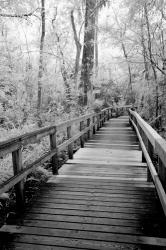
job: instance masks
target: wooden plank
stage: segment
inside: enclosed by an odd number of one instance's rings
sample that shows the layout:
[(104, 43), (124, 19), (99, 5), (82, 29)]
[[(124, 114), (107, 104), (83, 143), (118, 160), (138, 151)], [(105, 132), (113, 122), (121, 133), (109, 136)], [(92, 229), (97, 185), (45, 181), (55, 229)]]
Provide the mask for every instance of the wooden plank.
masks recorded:
[[(124, 243), (133, 244), (144, 245), (159, 246), (166, 247), (166, 238), (149, 237), (136, 235), (129, 235), (125, 234), (103, 233), (79, 231), (77, 232), (71, 230), (51, 229), (46, 230), (41, 228), (29, 227), (23, 227), (22, 231), (30, 233), (29, 234), (17, 235), (14, 240), (16, 242), (21, 242), (35, 244), (51, 245), (52, 246), (56, 245), (62, 246), (75, 247), (79, 248), (79, 246), (85, 248), (89, 247), (95, 249), (110, 249), (110, 242)], [(21, 229), (16, 231), (21, 233)], [(98, 239), (96, 242), (96, 238)]]
[(147, 183), (147, 181), (137, 181), (121, 180), (111, 180), (110, 182), (110, 178), (105, 178), (99, 177), (101, 178), (95, 177), (90, 177), (86, 178), (81, 176), (66, 176), (61, 175), (54, 177), (53, 175), (47, 182), (49, 186), (50, 183), (55, 184), (60, 182), (62, 183), (63, 181), (68, 182), (68, 181), (78, 183), (90, 183), (94, 184), (95, 183), (99, 185), (103, 184), (104, 185), (108, 185), (109, 183), (115, 185), (122, 186), (126, 185), (131, 187), (138, 187), (153, 188), (154, 190), (154, 186), (153, 183)]
[(132, 162), (128, 161), (130, 162), (114, 161), (105, 160), (107, 161), (102, 160), (98, 161), (97, 161), (94, 159), (87, 159), (89, 160), (83, 159), (75, 159), (71, 161), (69, 160), (68, 159), (67, 164), (69, 163), (74, 164), (78, 163), (83, 164), (89, 164), (104, 165), (112, 165), (116, 166), (114, 165), (123, 166), (131, 166), (135, 167), (133, 166), (140, 167), (146, 167), (147, 165), (146, 163), (138, 162)]
[(71, 192), (79, 191), (77, 192), (81, 191), (89, 193), (89, 192), (92, 193), (96, 192), (105, 193), (124, 194), (137, 195), (144, 195), (152, 197), (155, 197), (155, 193), (151, 191), (147, 191), (136, 189), (127, 189), (122, 187), (121, 189), (116, 187), (110, 188), (112, 187), (106, 188), (96, 188), (92, 186), (80, 186), (82, 185), (76, 186), (70, 186), (69, 184), (65, 186), (59, 186), (55, 187), (51, 186), (50, 188), (43, 188), (41, 191), (41, 192), (49, 194), (58, 191), (73, 191)]
[[(152, 223), (154, 217), (152, 217), (156, 214), (150, 214), (150, 213), (147, 215), (139, 213), (140, 214), (134, 213), (116, 212), (111, 213), (111, 212), (91, 210), (90, 211), (86, 210), (72, 209), (65, 209), (59, 208), (61, 209), (56, 208), (52, 209), (47, 207), (41, 207), (41, 208), (36, 206), (32, 208), (31, 213), (35, 214), (39, 214), (55, 215), (66, 215), (84, 217), (98, 218), (115, 219), (119, 220), (121, 219), (128, 220), (141, 221), (141, 218), (144, 222), (145, 223), (149, 221), (147, 220), (152, 220), (151, 223)], [(158, 219), (162, 217), (160, 215), (160, 217)]]
[(145, 211), (157, 212), (160, 210), (162, 215), (162, 209), (158, 209), (160, 208), (159, 203), (158, 201), (146, 203), (142, 203), (138, 205), (137, 203), (118, 201), (112, 201), (114, 202), (108, 201), (104, 201), (93, 200), (75, 199), (74, 200), (70, 199), (64, 199), (63, 196), (58, 198), (53, 198), (49, 197), (44, 199), (44, 196), (43, 198), (39, 198), (36, 200), (36, 204), (46, 204), (49, 206), (47, 207), (52, 206), (52, 204), (66, 205), (70, 204), (77, 205), (86, 205), (98, 207), (99, 206), (104, 206), (106, 209), (112, 207), (128, 209), (128, 207), (130, 212), (130, 208), (133, 209), (138, 209), (140, 212)]
[[(25, 220), (24, 223), (25, 226), (33, 226), (47, 228), (51, 228), (68, 229), (86, 231), (101, 232), (101, 231), (105, 232), (122, 233), (126, 230), (126, 233), (129, 234), (143, 235), (143, 231), (141, 228), (137, 227), (128, 227), (130, 226), (125, 227), (116, 225), (100, 225), (94, 224), (78, 223), (66, 222), (60, 221), (62, 222), (56, 221), (44, 221), (44, 223), (40, 220)], [(5, 228), (2, 228), (2, 230), (5, 230)]]
[(118, 182), (112, 182), (108, 183), (96, 182), (90, 181), (89, 183), (88, 180), (84, 182), (84, 181), (73, 179), (75, 180), (71, 180), (67, 178), (63, 179), (62, 178), (60, 182), (55, 180), (55, 183), (51, 183), (51, 182), (42, 187), (41, 190), (45, 190), (49, 189), (53, 190), (57, 188), (61, 189), (62, 188), (79, 188), (95, 189), (107, 190), (111, 190), (116, 192), (121, 191), (128, 191), (137, 193), (143, 193), (147, 192), (151, 194), (152, 193), (154, 193), (154, 187), (152, 184), (151, 188), (146, 186), (140, 185), (142, 186), (136, 185), (136, 182), (132, 187), (132, 183), (126, 184), (128, 183)]
[(136, 227), (141, 225), (141, 220), (132, 220), (128, 219), (128, 220), (122, 218), (118, 220), (117, 218), (105, 218), (89, 217), (73, 215), (67, 214), (69, 215), (65, 215), (57, 214), (59, 215), (45, 214), (33, 213), (29, 213), (25, 215), (25, 220), (39, 220), (46, 221), (44, 220), (53, 221), (66, 221), (76, 223), (85, 223), (89, 224), (106, 225), (119, 225), (123, 226)]
[[(19, 250), (27, 249), (28, 250), (54, 250), (52, 249), (57, 250), (76, 250), (76, 248), (69, 247), (53, 246), (54, 247), (47, 245), (33, 244), (14, 242), (16, 243), (12, 242), (14, 243), (8, 243), (7, 249), (10, 250), (16, 249)], [(86, 250), (87, 249), (81, 248), (82, 250)]]
[(111, 202), (130, 203), (134, 203), (138, 205), (142, 204), (146, 204), (148, 206), (152, 206), (152, 205), (155, 201), (156, 200), (148, 199), (150, 200), (140, 199), (136, 197), (130, 198), (132, 197), (128, 197), (128, 200), (127, 197), (107, 197), (97, 196), (93, 197), (91, 194), (91, 197), (89, 196), (75, 194), (75, 195), (66, 194), (60, 193), (62, 194), (56, 194), (53, 196), (52, 194), (51, 198), (49, 195), (43, 195), (43, 201), (45, 200), (48, 202), (55, 202), (57, 198), (58, 199), (69, 200), (73, 200), (73, 202), (76, 200), (82, 200), (86, 201), (89, 200), (89, 204), (91, 201), (106, 202)]
[(97, 176), (93, 175), (78, 175), (80, 174), (76, 175), (62, 175), (61, 173), (61, 177), (66, 178), (66, 177), (73, 178), (78, 176), (78, 178), (93, 179), (108, 180), (112, 181), (113, 180), (118, 181), (116, 180), (123, 181), (127, 180), (130, 181), (137, 181), (135, 182), (140, 181), (140, 182), (144, 181), (145, 183), (146, 179), (147, 178), (139, 178), (141, 177), (135, 178), (131, 177), (130, 179), (130, 177), (126, 178), (113, 176), (99, 176), (95, 175)]
[(87, 202), (83, 204), (75, 204), (74, 201), (72, 205), (71, 203), (73, 202), (68, 203), (64, 201), (64, 203), (60, 203), (60, 204), (56, 202), (56, 204), (52, 203), (40, 202), (36, 202), (33, 206), (34, 208), (38, 208), (38, 209), (42, 208), (55, 209), (61, 209), (76, 210), (91, 211), (106, 212), (113, 213), (117, 212), (118, 213), (137, 214), (143, 215), (143, 214), (147, 213), (151, 216), (157, 216), (158, 211), (156, 211), (152, 208), (151, 210), (149, 207), (147, 207), (143, 209), (139, 209), (138, 206), (133, 208), (128, 207), (124, 207), (112, 206), (109, 204), (110, 206), (106, 206), (102, 205), (103, 204), (98, 205), (94, 203), (92, 206), (91, 202), (89, 205), (88, 202)]
[[(90, 198), (97, 197), (103, 197), (103, 201), (105, 197), (106, 198), (124, 198), (128, 199), (130, 198), (139, 199), (144, 198), (148, 199), (148, 197), (147, 193), (143, 194), (134, 194), (129, 192), (121, 193), (123, 192), (118, 193), (114, 192), (103, 192), (99, 190), (97, 190), (94, 192), (90, 190), (88, 192), (83, 190), (79, 190), (79, 188), (77, 191), (73, 190), (74, 191), (62, 190), (56, 190), (55, 195), (54, 192), (51, 193), (53, 197), (55, 196), (62, 195), (60, 194), (65, 195), (81, 196), (85, 196)], [(156, 198), (155, 195), (149, 195), (151, 200)], [(48, 195), (47, 193), (43, 193), (43, 195), (47, 196)], [(130, 197), (131, 196), (133, 197)]]

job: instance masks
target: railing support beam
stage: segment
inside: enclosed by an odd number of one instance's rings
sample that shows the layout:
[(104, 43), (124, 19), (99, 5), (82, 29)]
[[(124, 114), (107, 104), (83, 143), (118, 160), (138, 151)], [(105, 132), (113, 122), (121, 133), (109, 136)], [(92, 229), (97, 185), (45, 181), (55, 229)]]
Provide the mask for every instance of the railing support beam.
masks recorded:
[[(18, 213), (22, 213), (24, 210), (25, 203), (24, 194), (24, 180), (21, 180), (20, 182), (15, 185), (16, 201), (16, 208)], [(13, 152), (12, 151), (12, 155), (13, 167), (14, 175), (16, 175), (23, 169), (22, 160), (22, 152), (21, 148), (17, 150)]]
[[(53, 175), (58, 175), (59, 160), (58, 159), (58, 150), (53, 157), (52, 156), (51, 163), (52, 171)], [(56, 149), (57, 145), (56, 135), (56, 131), (55, 133), (50, 135), (50, 146), (51, 150)]]

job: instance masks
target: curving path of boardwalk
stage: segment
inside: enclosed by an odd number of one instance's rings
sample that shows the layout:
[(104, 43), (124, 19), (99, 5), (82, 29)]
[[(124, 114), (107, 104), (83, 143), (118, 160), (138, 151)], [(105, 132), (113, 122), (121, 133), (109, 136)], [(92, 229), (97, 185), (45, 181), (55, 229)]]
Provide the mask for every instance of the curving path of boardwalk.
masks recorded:
[(58, 176), (52, 176), (47, 183), (42, 189), (40, 194), (34, 203), (32, 208), (27, 211), (20, 226), (12, 225), (6, 225), (1, 230), (6, 238), (8, 243), (6, 249), (43, 250), (60, 250), (83, 249), (106, 250), (134, 250), (147, 249), (149, 250), (166, 249), (166, 221), (159, 203), (153, 184), (146, 181), (147, 177), (147, 173), (146, 164), (141, 162), (142, 156), (138, 143), (137, 137), (129, 125), (128, 117), (125, 116), (117, 118), (111, 119), (85, 144), (85, 147), (76, 152), (73, 160), (68, 160), (60, 170)]

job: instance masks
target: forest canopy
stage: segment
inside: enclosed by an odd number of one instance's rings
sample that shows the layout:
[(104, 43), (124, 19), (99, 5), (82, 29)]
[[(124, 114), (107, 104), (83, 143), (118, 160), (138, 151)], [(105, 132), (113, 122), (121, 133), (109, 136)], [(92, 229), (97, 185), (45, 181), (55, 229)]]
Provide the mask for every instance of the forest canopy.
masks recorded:
[(164, 0), (67, 0), (60, 1), (56, 0), (14, 0), (5, 0), (0, 2), (0, 117), (2, 140), (8, 136), (8, 131), (14, 131), (13, 134), (28, 131), (35, 127), (39, 127), (55, 123), (66, 118), (71, 118), (105, 105), (117, 105), (130, 104), (135, 106), (143, 117), (149, 122), (155, 118), (161, 115), (164, 122), (166, 105), (165, 100), (166, 62), (165, 54), (166, 20), (166, 4)]

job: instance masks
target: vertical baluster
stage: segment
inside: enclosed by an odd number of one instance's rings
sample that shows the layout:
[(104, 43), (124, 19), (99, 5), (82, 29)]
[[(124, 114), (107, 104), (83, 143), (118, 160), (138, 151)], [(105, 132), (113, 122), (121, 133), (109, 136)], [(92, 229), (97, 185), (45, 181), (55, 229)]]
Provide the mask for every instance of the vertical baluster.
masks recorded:
[[(53, 175), (58, 175), (58, 168), (59, 164), (58, 155), (58, 151), (56, 151), (55, 155), (52, 157), (51, 162), (52, 171)], [(55, 133), (50, 135), (50, 146), (51, 150), (56, 149), (57, 145), (56, 132)]]
[(158, 174), (162, 184), (165, 190), (166, 190), (166, 169), (163, 163), (159, 157), (158, 162), (159, 160), (158, 164), (159, 162), (158, 170)]
[(100, 127), (100, 115), (98, 113), (97, 118), (97, 131), (99, 131)]
[[(153, 147), (149, 140), (147, 138), (148, 142), (147, 143), (148, 153), (153, 163)], [(147, 170), (147, 181), (149, 182), (153, 181), (152, 180), (151, 174), (149, 168)]]
[(102, 117), (102, 114), (100, 114), (100, 129), (102, 126), (102, 119), (101, 121)]
[[(143, 143), (145, 140), (145, 135), (141, 127), (140, 129), (140, 133)], [(142, 162), (145, 163), (146, 163), (146, 159), (142, 150)]]
[[(21, 180), (20, 182), (15, 185), (16, 199), (16, 203), (17, 211), (18, 213), (22, 213), (24, 210), (24, 201), (25, 203), (24, 196), (24, 180)], [(23, 169), (22, 160), (22, 152), (21, 148), (13, 152), (12, 153), (12, 157), (13, 167), (14, 175), (16, 175)]]
[[(89, 128), (89, 129), (87, 133), (87, 139), (89, 140), (91, 136), (91, 129)], [(89, 117), (87, 120), (87, 127), (91, 127), (90, 126), (91, 123), (91, 119)]]
[(106, 112), (104, 110), (104, 119), (103, 120), (105, 124), (106, 121)]
[[(73, 159), (73, 145), (71, 144), (73, 144), (72, 142), (69, 146), (68, 144), (68, 153), (69, 159)], [(67, 127), (67, 138), (70, 139), (71, 137), (71, 126)]]
[(101, 126), (105, 125), (104, 124), (104, 112), (102, 112), (102, 119)]
[[(82, 148), (84, 148), (84, 136), (83, 134), (80, 138), (81, 149)], [(80, 130), (81, 132), (84, 128), (84, 121), (81, 121), (80, 124)]]
[(107, 112), (107, 119), (109, 122), (110, 116), (110, 109), (108, 109)]
[[(96, 132), (96, 125), (94, 124), (93, 126), (93, 134), (97, 133)], [(95, 124), (95, 121), (96, 117), (94, 115), (93, 118), (93, 124), (94, 122)]]

